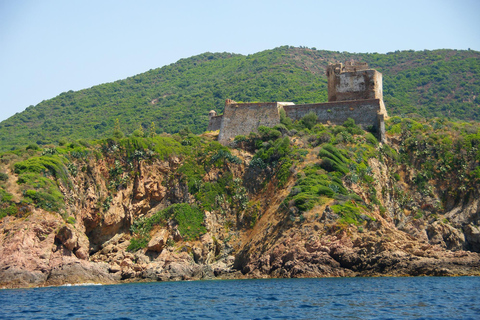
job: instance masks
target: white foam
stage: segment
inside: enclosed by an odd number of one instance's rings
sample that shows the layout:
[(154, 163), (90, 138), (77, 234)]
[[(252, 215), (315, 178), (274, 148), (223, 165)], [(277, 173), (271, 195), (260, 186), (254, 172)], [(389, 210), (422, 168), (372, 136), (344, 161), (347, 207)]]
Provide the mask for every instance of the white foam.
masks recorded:
[(60, 286), (60, 287), (64, 287), (79, 286), (100, 286), (103, 284), (99, 283), (77, 283), (75, 284), (65, 284)]

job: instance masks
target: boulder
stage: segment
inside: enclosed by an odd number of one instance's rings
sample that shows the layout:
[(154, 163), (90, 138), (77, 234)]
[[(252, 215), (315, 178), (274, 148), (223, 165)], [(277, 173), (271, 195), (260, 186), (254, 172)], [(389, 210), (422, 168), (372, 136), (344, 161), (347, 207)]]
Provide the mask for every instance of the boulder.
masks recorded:
[(164, 229), (162, 229), (154, 235), (147, 245), (147, 250), (157, 252), (161, 252), (165, 246), (167, 242), (169, 235), (169, 234), (168, 230)]
[(427, 233), (429, 240), (430, 244), (436, 244), (450, 250), (458, 250), (462, 249), (465, 241), (465, 235), (450, 225), (437, 221), (427, 227)]
[(87, 260), (89, 256), (88, 251), (89, 253), (89, 241), (85, 234), (82, 233), (75, 229), (75, 227), (69, 224), (64, 224), (59, 230), (56, 235), (56, 237), (68, 250), (73, 252), (78, 258), (83, 260)]
[(476, 252), (480, 252), (480, 227), (476, 226), (471, 223), (467, 225), (464, 228), (466, 239), (469, 245), (471, 250)]

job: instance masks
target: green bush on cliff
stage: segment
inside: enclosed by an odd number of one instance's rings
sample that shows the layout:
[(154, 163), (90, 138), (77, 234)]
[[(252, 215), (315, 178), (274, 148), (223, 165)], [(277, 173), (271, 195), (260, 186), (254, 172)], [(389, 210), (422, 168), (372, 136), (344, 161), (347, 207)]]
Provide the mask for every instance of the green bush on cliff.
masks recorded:
[[(431, 126), (426, 120), (419, 118), (415, 120), (396, 117), (386, 121), (386, 127), (392, 129), (386, 133), (400, 140), (401, 145), (398, 160), (415, 169), (414, 182), (420, 192), (426, 195), (430, 194), (431, 180), (448, 181), (444, 191), (444, 195), (460, 195), (468, 193), (475, 189), (480, 181), (480, 164), (480, 125), (475, 123), (450, 122), (444, 119), (436, 119)], [(391, 128), (400, 128), (400, 132)]]
[[(370, 187), (373, 182), (373, 170), (368, 164), (369, 159), (381, 156), (375, 147), (378, 143), (374, 137), (362, 130), (352, 120), (344, 122), (344, 126), (332, 126), (320, 128), (323, 134), (349, 135), (349, 139), (342, 139), (341, 144), (337, 139), (336, 144), (320, 142), (321, 147), (318, 153), (319, 162), (308, 165), (298, 174), (295, 188), (293, 188), (285, 203), (293, 204), (301, 212), (311, 210), (314, 206), (326, 203), (330, 198), (341, 213), (342, 221), (357, 221), (356, 214), (363, 210), (363, 199), (356, 194), (347, 190), (342, 180), (348, 183), (353, 183), (361, 186), (370, 197), (370, 203), (379, 204), (376, 194)], [(384, 148), (382, 155), (387, 156), (394, 153), (389, 149)]]
[(357, 125), (355, 123), (354, 119), (350, 118), (349, 118), (343, 123), (343, 127), (345, 127), (348, 133), (349, 133), (352, 135), (363, 135), (365, 132)]
[(127, 251), (134, 252), (144, 248), (147, 246), (149, 241), (150, 241), (149, 237), (142, 237), (137, 235), (137, 237), (132, 238), (128, 247), (127, 246)]
[(290, 159), (286, 158), (283, 159), (285, 160), (283, 160), (278, 168), (276, 175), (280, 187), (283, 187), (287, 181), (291, 174), (290, 168), (292, 167), (293, 163)]
[(196, 206), (184, 203), (180, 204), (174, 204), (163, 210), (163, 214), (165, 219), (171, 219), (175, 220), (178, 224), (178, 229), (184, 239), (189, 240), (193, 240), (198, 238), (202, 234), (206, 233), (206, 229), (203, 224), (204, 220), (204, 214), (202, 210)]
[(262, 159), (264, 163), (276, 165), (281, 159), (286, 157), (291, 154), (290, 139), (287, 137), (275, 140), (272, 144), (268, 144), (258, 150), (254, 157), (254, 158), (258, 158)]
[(2, 188), (0, 188), (0, 219), (8, 215), (14, 215), (16, 214), (18, 210), (14, 202), (13, 201), (13, 195), (9, 193), (5, 190)]
[(217, 209), (220, 204), (218, 202), (218, 197), (222, 195), (224, 200), (231, 203), (231, 196), (227, 190), (227, 186), (230, 187), (233, 183), (232, 174), (223, 174), (217, 181), (213, 182), (205, 182), (200, 185), (198, 190), (195, 194), (195, 198), (201, 205), (205, 210), (210, 211)]
[(313, 112), (309, 112), (308, 114), (303, 117), (302, 118), (300, 121), (301, 125), (305, 128), (310, 130), (316, 125), (318, 118), (317, 114), (316, 114)]
[(29, 189), (24, 192), (24, 196), (33, 200), (38, 208), (40, 207), (48, 211), (58, 212), (64, 205), (63, 202), (63, 195), (51, 185), (47, 189), (33, 190)]
[(14, 164), (14, 169), (16, 174), (21, 174), (26, 172), (33, 173), (38, 173), (45, 174), (49, 173), (54, 176), (60, 178), (65, 178), (66, 170), (61, 159), (57, 156), (43, 156), (39, 157), (32, 157), (23, 161)]
[(0, 188), (0, 202), (1, 204), (6, 203), (10, 203), (12, 201), (13, 197), (13, 195), (9, 193), (2, 188)]
[[(24, 197), (30, 199), (39, 207), (49, 211), (59, 211), (64, 205), (64, 198), (57, 185), (56, 178), (66, 185), (72, 184), (68, 179), (68, 175), (62, 159), (58, 156), (42, 156), (40, 157), (33, 157), (14, 164), (15, 173), (19, 174), (17, 183), (23, 186), (22, 187)], [(51, 175), (53, 179), (46, 177)]]
[(260, 126), (259, 125), (258, 130), (261, 140), (265, 141), (274, 140), (275, 140), (281, 137), (282, 135), (280, 131), (276, 129), (267, 127), (265, 126)]
[(349, 171), (346, 165), (348, 161), (341, 153), (337, 148), (330, 144), (327, 144), (321, 148), (318, 155), (322, 160), (321, 167), (330, 172), (335, 172), (333, 171), (339, 172), (346, 175)]
[(16, 205), (12, 203), (11, 205), (5, 206), (0, 207), (0, 219), (1, 219), (6, 216), (13, 216), (17, 214), (18, 213), (18, 209)]
[(134, 235), (127, 250), (134, 251), (146, 247), (150, 239), (150, 233), (155, 225), (160, 225), (165, 226), (168, 221), (172, 220), (178, 224), (178, 229), (184, 240), (192, 240), (196, 239), (202, 234), (206, 233), (206, 229), (203, 224), (204, 219), (204, 215), (202, 210), (196, 206), (185, 203), (181, 203), (179, 204), (174, 204), (156, 213), (148, 218), (142, 218), (134, 221), (130, 229)]
[(219, 167), (224, 167), (229, 163), (236, 164), (240, 164), (241, 160), (237, 157), (231, 154), (231, 152), (227, 149), (229, 148), (222, 148), (216, 153), (212, 156), (210, 161), (214, 166)]
[(169, 136), (157, 136), (141, 137), (134, 136), (120, 139), (107, 139), (100, 141), (102, 148), (105, 153), (116, 154), (122, 156), (126, 161), (130, 161), (143, 159), (158, 158), (164, 160), (172, 156), (179, 156), (183, 155), (188, 151), (180, 142)]
[(341, 194), (347, 195), (347, 191), (341, 180), (321, 168), (319, 164), (313, 164), (305, 167), (303, 171), (299, 176), (296, 185), (297, 187), (293, 189), (287, 198), (287, 202), (292, 200), (297, 208), (302, 212), (310, 210), (316, 205), (323, 204), (325, 198), (329, 198), (333, 199), (336, 195)]
[(358, 225), (367, 219), (374, 220), (373, 218), (365, 214), (362, 214), (362, 211), (364, 211), (364, 207), (359, 205), (353, 201), (349, 201), (342, 204), (331, 205), (331, 209), (342, 218), (339, 219), (339, 223), (352, 224)]
[(8, 179), (8, 175), (6, 173), (0, 172), (0, 181), (7, 181)]

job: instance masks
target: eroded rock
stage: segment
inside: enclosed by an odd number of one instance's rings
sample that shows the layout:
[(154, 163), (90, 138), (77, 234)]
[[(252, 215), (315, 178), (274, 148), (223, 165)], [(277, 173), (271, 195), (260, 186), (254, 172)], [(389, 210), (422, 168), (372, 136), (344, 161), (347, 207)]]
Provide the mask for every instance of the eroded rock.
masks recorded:
[(156, 252), (161, 252), (166, 245), (170, 234), (169, 234), (168, 230), (164, 229), (162, 229), (155, 233), (155, 234), (149, 242), (147, 246), (147, 250), (148, 250)]

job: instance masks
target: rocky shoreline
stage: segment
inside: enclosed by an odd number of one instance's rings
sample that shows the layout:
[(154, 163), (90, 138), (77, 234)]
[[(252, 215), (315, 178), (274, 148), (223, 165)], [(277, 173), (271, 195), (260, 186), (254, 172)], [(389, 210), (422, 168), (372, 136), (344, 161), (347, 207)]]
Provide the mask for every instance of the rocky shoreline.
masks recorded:
[[(35, 287), (90, 283), (112, 284), (142, 281), (165, 281), (262, 278), (366, 277), (391, 276), (480, 276), (480, 254), (461, 250), (449, 251), (437, 245), (428, 244), (397, 230), (380, 228), (375, 231), (357, 232), (351, 228), (335, 234), (325, 236), (318, 240), (309, 239), (321, 223), (314, 223), (312, 228), (305, 228), (300, 231), (292, 229), (286, 230), (267, 251), (258, 250), (257, 244), (265, 240), (253, 238), (251, 242), (240, 251), (235, 251), (234, 246), (216, 241), (209, 232), (194, 242), (179, 242), (172, 246), (157, 244), (156, 250), (146, 249), (131, 253), (126, 250), (132, 236), (126, 233), (119, 233), (106, 242), (99, 251), (85, 259), (75, 240), (75, 232), (66, 232), (61, 228), (62, 221), (51, 214), (36, 212), (29, 216), (28, 221), (7, 217), (1, 224), (2, 232), (0, 254), (3, 258), (0, 263), (0, 288)], [(5, 235), (15, 232), (6, 245)], [(75, 230), (64, 224), (63, 229)], [(65, 239), (65, 233), (71, 236)], [(12, 225), (15, 229), (7, 228)]]
[[(422, 194), (413, 184), (418, 175), (411, 167), (396, 164), (386, 156), (371, 157), (367, 160), (370, 184), (357, 182), (349, 176), (331, 187), (345, 188), (345, 193), (327, 197), (310, 208), (300, 212), (295, 201), (288, 197), (300, 188), (296, 182), (307, 174), (301, 170), (316, 168), (320, 173), (309, 173), (316, 178), (327, 172), (317, 165), (319, 148), (309, 150), (298, 163), (287, 168), (292, 173), (281, 188), (275, 178), (266, 179), (264, 175), (272, 173), (269, 167), (261, 171), (249, 165), (254, 155), (243, 149), (231, 149), (231, 153), (217, 153), (225, 158), (221, 164), (214, 166), (212, 160), (205, 162), (209, 166), (190, 187), (184, 174), (179, 173), (185, 160), (172, 155), (166, 159), (154, 158), (123, 163), (123, 154), (118, 154), (118, 145), (103, 148), (104, 155), (97, 160), (92, 157), (78, 160), (71, 165), (79, 168), (69, 179), (69, 188), (56, 181), (65, 200), (63, 212), (51, 212), (29, 203), (17, 201), (18, 214), (4, 217), (0, 220), (0, 288), (14, 288), (86, 283), (110, 284), (137, 281), (167, 281), (213, 279), (332, 277), (421, 276), (480, 276), (480, 198), (478, 190), (471, 189), (465, 198), (444, 192), (445, 184), (440, 180), (435, 188), (426, 188)], [(189, 221), (182, 226), (173, 216), (166, 216), (138, 234), (132, 228), (136, 222), (148, 219), (176, 205), (197, 209), (202, 220), (195, 225)], [(352, 223), (334, 211), (337, 200), (353, 195), (347, 204), (361, 203), (365, 211), (359, 211)], [(223, 191), (232, 193), (228, 202), (219, 192), (211, 197), (212, 208), (199, 206), (209, 190), (222, 181)], [(8, 171), (11, 194), (21, 200), (15, 173), (5, 165), (1, 170)], [(197, 228), (194, 236), (188, 236), (190, 228)], [(145, 241), (133, 249), (132, 242)], [(226, 155), (236, 161), (228, 163)]]

